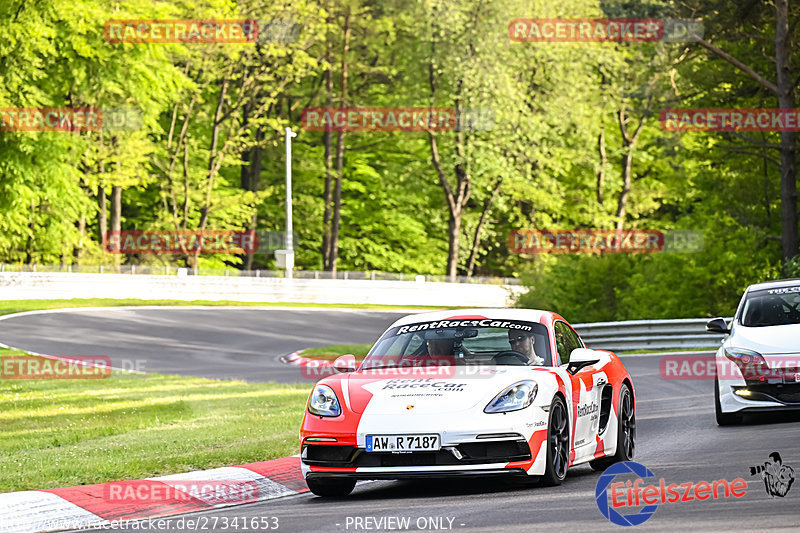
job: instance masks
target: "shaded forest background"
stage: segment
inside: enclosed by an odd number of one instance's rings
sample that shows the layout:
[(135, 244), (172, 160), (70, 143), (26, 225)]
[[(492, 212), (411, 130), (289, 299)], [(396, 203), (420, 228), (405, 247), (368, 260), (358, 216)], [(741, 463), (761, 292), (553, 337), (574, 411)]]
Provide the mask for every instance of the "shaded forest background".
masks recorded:
[[(795, 50), (800, 9), (785, 2), (693, 0), (664, 1), (426, 0), (247, 0), (123, 1), (91, 0), (6, 0), (0, 4), (0, 107), (130, 107), (142, 113), (141, 129), (78, 133), (0, 131), (0, 263), (93, 265), (125, 263), (251, 269), (274, 269), (271, 256), (110, 255), (102, 250), (102, 235), (113, 230), (282, 230), (284, 226), (284, 127), (294, 127), (294, 210), (297, 269), (368, 270), (424, 274), (517, 276), (532, 288), (518, 304), (555, 310), (574, 321), (731, 315), (746, 284), (797, 273), (796, 143), (790, 133), (667, 133), (659, 126), (659, 112), (666, 108), (795, 107), (800, 70)], [(702, 230), (704, 249), (687, 254), (521, 255), (509, 252), (508, 233), (519, 228), (619, 228)], [(513, 43), (507, 25), (513, 18), (670, 17), (701, 19), (705, 28), (701, 43)], [(102, 29), (108, 19), (236, 19), (290, 21), (300, 30), (290, 38), (270, 38), (247, 44), (109, 44)], [(459, 110), (490, 110), (492, 128), (468, 127), (446, 132), (317, 132), (298, 129), (304, 107), (447, 107)]]

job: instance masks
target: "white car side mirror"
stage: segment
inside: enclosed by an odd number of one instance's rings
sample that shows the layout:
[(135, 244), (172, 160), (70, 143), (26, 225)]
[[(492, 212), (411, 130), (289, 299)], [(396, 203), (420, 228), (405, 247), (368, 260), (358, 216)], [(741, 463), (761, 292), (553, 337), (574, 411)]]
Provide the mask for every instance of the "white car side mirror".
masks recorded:
[(338, 372), (352, 372), (356, 370), (358, 366), (355, 356), (351, 354), (340, 355), (337, 359), (334, 360), (332, 367)]
[(582, 368), (596, 363), (600, 361), (599, 355), (593, 350), (585, 348), (576, 348), (571, 352), (568, 365), (568, 371), (573, 374)]

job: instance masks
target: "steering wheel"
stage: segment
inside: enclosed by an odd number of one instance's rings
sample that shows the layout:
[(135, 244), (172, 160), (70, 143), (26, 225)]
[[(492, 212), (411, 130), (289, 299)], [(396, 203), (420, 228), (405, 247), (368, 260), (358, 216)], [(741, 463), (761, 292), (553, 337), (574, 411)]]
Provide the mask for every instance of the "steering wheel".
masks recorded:
[(531, 362), (528, 357), (522, 353), (514, 350), (508, 350), (497, 353), (494, 357), (493, 355), (493, 360), (497, 363), (499, 359), (503, 357), (510, 356), (515, 358), (520, 361), (522, 365), (527, 365)]

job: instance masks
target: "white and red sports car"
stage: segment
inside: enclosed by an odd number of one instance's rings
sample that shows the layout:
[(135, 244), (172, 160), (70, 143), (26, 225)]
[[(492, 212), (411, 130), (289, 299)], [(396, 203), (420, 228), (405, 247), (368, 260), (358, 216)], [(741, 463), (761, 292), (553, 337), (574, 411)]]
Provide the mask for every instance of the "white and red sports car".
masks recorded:
[(342, 372), (319, 380), (310, 395), (300, 433), (302, 472), (312, 493), (322, 496), (342, 496), (351, 493), (357, 480), (452, 476), (521, 475), (548, 484), (561, 484), (570, 466), (588, 462), (596, 470), (633, 458), (636, 429), (633, 382), (619, 358), (611, 352), (587, 349), (572, 327), (560, 315), (547, 311), (512, 309), (477, 309), (416, 314), (399, 319), (386, 330), (359, 366), (352, 355), (340, 356), (333, 365)]

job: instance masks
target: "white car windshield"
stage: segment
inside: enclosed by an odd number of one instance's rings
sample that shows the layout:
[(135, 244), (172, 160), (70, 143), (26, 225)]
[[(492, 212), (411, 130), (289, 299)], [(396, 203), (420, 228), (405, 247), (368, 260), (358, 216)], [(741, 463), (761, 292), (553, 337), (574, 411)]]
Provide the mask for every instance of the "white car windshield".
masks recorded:
[(754, 291), (748, 294), (742, 309), (741, 324), (747, 327), (757, 327), (796, 324), (800, 323), (800, 286)]
[(423, 366), (431, 364), (524, 365), (551, 365), (550, 347), (547, 329), (543, 324), (523, 321), (476, 318), (421, 322), (395, 327), (386, 332), (370, 351), (361, 368), (365, 369), (396, 366)]

